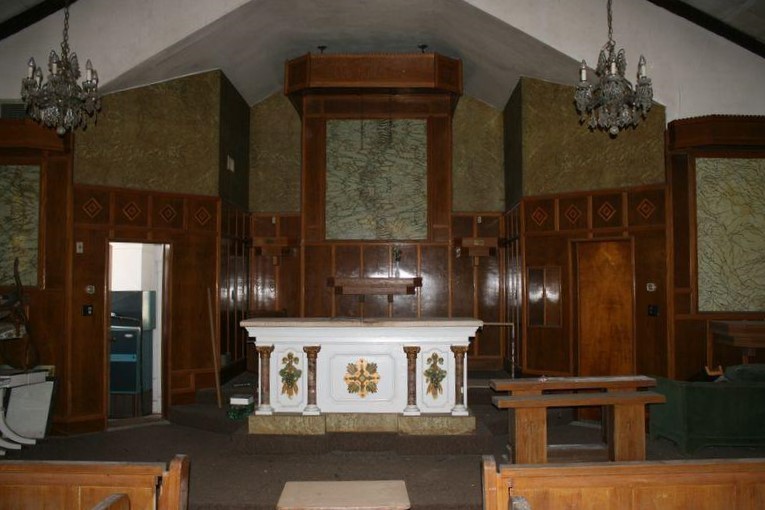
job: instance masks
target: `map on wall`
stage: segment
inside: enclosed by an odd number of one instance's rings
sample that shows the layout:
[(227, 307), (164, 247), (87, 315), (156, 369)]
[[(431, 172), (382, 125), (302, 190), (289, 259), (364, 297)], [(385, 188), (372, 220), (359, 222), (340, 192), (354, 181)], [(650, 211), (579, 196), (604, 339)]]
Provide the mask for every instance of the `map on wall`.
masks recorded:
[(326, 209), (325, 214), (326, 240), (415, 240), (427, 238), (427, 128), (425, 120), (327, 120), (326, 162)]
[(697, 241), (698, 278), (698, 309), (702, 312), (746, 312), (765, 311), (765, 159), (698, 158), (696, 163)]
[(36, 166), (10, 165), (0, 165), (0, 285), (14, 285), (13, 263), (15, 258), (19, 257), (19, 270), (22, 284), (26, 286), (37, 286), (40, 173), (40, 168)]

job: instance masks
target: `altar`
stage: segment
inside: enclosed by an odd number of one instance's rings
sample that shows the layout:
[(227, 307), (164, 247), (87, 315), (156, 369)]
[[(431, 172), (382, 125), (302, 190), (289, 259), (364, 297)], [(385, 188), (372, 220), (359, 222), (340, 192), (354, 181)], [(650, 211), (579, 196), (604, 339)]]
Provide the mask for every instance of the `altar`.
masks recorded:
[(327, 413), (390, 414), (405, 416), (437, 415), (468, 416), (466, 355), (470, 339), (484, 323), (475, 319), (363, 319), (341, 318), (258, 318), (243, 321), (241, 325), (245, 328), (260, 357), (260, 382), (259, 401), (254, 415), (265, 416), (291, 413), (307, 416), (319, 416)]

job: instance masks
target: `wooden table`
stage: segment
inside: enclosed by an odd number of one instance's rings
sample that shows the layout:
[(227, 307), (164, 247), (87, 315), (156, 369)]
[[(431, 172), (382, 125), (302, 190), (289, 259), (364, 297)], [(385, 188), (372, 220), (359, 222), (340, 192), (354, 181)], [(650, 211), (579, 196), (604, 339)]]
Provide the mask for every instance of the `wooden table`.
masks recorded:
[[(514, 409), (508, 416), (510, 445), (514, 463), (535, 464), (547, 462), (547, 408), (554, 407), (605, 406), (608, 411), (607, 440), (610, 460), (645, 460), (645, 405), (652, 403), (662, 403), (666, 401), (665, 396), (649, 391), (638, 391), (656, 385), (656, 380), (643, 376), (608, 376), (604, 377), (551, 377), (491, 380), (490, 387), (496, 391), (506, 391), (509, 395), (493, 397), (493, 404), (499, 408)], [(576, 390), (596, 390), (580, 393), (572, 393)], [(544, 394), (545, 391), (555, 391), (558, 393)]]
[(410, 504), (405, 484), (403, 480), (389, 480), (385, 481), (290, 481), (286, 482), (276, 507), (279, 510), (406, 510), (410, 508)]

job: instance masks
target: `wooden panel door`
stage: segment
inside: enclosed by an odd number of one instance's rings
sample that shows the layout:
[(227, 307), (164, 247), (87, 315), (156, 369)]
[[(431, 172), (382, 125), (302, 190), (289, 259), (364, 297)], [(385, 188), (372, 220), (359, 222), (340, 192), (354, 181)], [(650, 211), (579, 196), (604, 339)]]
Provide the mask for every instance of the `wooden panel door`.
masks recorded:
[(576, 257), (576, 271), (578, 342), (578, 375), (584, 376), (621, 375), (635, 373), (634, 334), (633, 249), (631, 239), (588, 241), (575, 243)]

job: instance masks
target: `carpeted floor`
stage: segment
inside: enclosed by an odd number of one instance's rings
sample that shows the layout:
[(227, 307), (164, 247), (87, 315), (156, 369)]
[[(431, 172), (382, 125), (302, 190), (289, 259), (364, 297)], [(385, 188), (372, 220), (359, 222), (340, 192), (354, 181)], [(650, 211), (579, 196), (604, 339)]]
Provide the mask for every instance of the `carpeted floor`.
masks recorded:
[[(417, 447), (399, 438), (379, 434), (362, 438), (339, 434), (347, 437), (303, 442), (293, 447), (287, 444), (271, 448), (268, 454), (262, 453), (264, 442), (259, 444), (246, 431), (244, 422), (230, 420), (223, 409), (219, 409), (212, 398), (201, 396), (200, 403), (173, 409), (169, 421), (155, 420), (143, 425), (132, 424), (105, 432), (69, 437), (48, 437), (35, 446), (7, 453), (5, 459), (143, 461), (168, 461), (175, 453), (186, 453), (191, 460), (190, 507), (195, 510), (212, 509), (274, 510), (285, 481), (293, 480), (355, 480), (404, 479), (413, 510), (457, 510), (481, 508), (481, 454), (492, 454), (501, 462), (506, 462), (507, 414), (489, 405), (490, 392), (478, 381), (472, 381), (469, 396), (470, 406), (478, 421), (478, 430), (472, 442), (464, 438), (453, 438), (456, 452), (449, 452), (449, 441), (422, 439)], [(555, 410), (549, 414), (549, 443), (554, 444), (581, 444), (590, 448), (550, 452), (551, 457), (569, 461), (605, 459), (605, 451), (600, 445), (601, 431), (597, 425), (576, 422), (567, 410)], [(702, 448), (692, 458), (739, 457), (765, 457), (764, 448)], [(647, 457), (651, 460), (685, 458), (670, 441), (662, 440), (647, 440)]]

